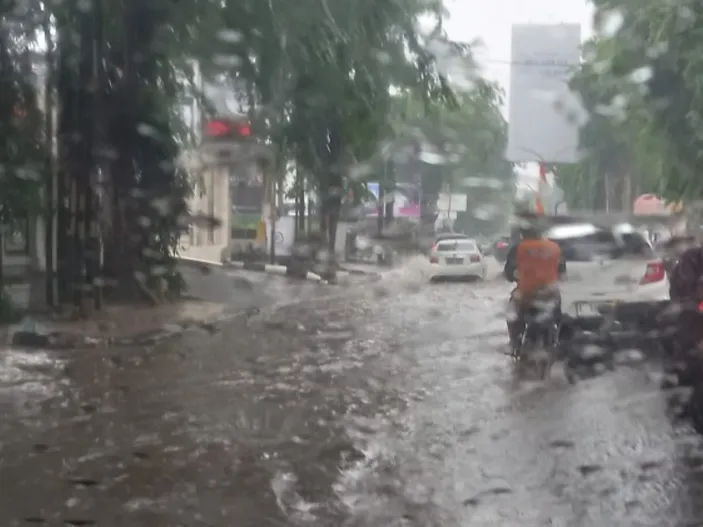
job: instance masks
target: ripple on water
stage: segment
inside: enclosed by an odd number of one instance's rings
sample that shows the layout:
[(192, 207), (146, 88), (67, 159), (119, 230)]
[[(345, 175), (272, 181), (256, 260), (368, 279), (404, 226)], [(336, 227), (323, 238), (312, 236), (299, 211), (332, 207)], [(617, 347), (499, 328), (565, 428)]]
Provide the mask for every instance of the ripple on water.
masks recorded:
[(63, 361), (57, 359), (47, 352), (39, 350), (26, 351), (9, 348), (4, 350), (0, 356), (0, 405), (21, 408), (26, 411), (27, 403), (36, 402), (58, 396), (60, 394), (62, 382), (59, 375), (63, 370), (65, 365)]

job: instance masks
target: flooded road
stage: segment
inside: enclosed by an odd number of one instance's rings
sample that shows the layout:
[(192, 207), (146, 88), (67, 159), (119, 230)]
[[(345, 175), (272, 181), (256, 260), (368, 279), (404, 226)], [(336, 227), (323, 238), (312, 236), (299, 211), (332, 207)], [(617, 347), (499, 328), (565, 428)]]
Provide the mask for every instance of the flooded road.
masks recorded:
[(698, 439), (685, 425), (672, 425), (654, 364), (622, 368), (592, 380), (569, 386), (557, 366), (546, 383), (517, 382), (503, 350), (507, 341), (502, 313), (509, 286), (503, 283), (428, 285), (411, 272), (388, 275), (384, 282), (333, 294), (235, 321), (221, 333), (194, 333), (155, 348), (41, 352), (3, 351), (0, 360), (0, 405), (4, 418), (0, 427), (1, 525), (102, 526), (346, 526), (350, 527), (505, 526), (692, 526), (703, 517), (703, 460)]

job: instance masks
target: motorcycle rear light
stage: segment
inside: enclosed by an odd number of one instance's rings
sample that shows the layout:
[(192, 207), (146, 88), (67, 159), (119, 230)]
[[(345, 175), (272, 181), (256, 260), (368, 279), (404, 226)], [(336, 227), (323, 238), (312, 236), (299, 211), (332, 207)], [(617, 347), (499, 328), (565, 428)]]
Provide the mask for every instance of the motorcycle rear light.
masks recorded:
[(645, 273), (640, 282), (642, 284), (649, 284), (659, 282), (666, 278), (666, 273), (665, 268), (662, 262), (652, 262), (647, 264), (647, 267)]
[(502, 249), (507, 247), (507, 243), (502, 241), (498, 241), (496, 245), (497, 248)]
[(439, 263), (439, 261), (438, 257), (434, 256), (430, 257), (430, 263), (435, 264)]

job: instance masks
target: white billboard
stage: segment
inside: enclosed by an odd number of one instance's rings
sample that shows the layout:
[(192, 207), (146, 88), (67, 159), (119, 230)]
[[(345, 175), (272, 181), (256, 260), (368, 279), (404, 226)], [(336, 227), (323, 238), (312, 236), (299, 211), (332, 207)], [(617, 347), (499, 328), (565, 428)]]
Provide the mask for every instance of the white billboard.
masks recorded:
[(463, 212), (467, 211), (468, 196), (464, 193), (454, 193), (450, 194), (446, 193), (439, 193), (437, 201), (437, 210), (443, 212)]
[(581, 26), (577, 24), (527, 24), (512, 26), (511, 76), (509, 98), (509, 130), (506, 157), (511, 162), (541, 161), (555, 163), (573, 163), (579, 160), (579, 130), (586, 117), (578, 97), (569, 91), (568, 82), (579, 65), (581, 56)]

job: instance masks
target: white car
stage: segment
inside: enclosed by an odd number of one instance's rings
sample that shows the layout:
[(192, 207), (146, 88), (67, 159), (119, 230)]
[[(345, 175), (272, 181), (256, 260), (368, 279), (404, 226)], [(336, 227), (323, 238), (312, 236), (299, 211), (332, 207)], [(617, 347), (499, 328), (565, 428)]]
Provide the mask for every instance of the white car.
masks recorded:
[(603, 313), (616, 304), (632, 302), (662, 301), (669, 299), (669, 284), (663, 260), (655, 255), (649, 240), (629, 224), (618, 225), (611, 229), (600, 228), (588, 222), (553, 226), (546, 232), (546, 236), (559, 244), (566, 262), (567, 271), (565, 281), (560, 284), (563, 314), (570, 316), (578, 326), (586, 326), (603, 318)]
[(476, 240), (456, 237), (437, 241), (430, 251), (430, 279), (470, 277), (485, 279), (486, 275), (486, 263), (484, 257), (479, 248)]

